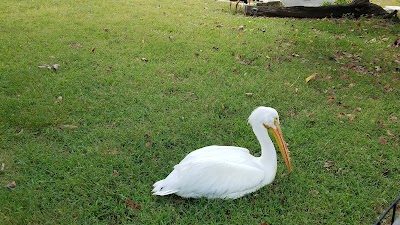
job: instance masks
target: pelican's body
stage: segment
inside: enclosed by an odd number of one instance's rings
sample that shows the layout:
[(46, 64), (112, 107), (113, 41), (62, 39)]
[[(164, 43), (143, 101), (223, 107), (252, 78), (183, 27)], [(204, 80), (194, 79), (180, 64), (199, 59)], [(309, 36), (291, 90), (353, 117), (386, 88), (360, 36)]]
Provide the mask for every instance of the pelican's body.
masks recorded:
[(153, 191), (155, 195), (162, 195), (174, 194), (184, 197), (230, 198), (235, 199), (257, 190), (273, 181), (275, 177), (277, 169), (277, 158), (275, 149), (271, 139), (268, 134), (266, 128), (271, 129), (273, 132), (289, 170), (291, 170), (289, 157), (287, 148), (280, 130), (278, 114), (275, 109), (267, 107), (259, 107), (249, 116), (249, 121), (257, 138), (260, 143), (262, 153), (260, 157), (253, 157), (246, 148), (230, 146), (209, 146), (194, 151), (189, 154), (178, 164), (174, 166), (174, 169), (166, 178), (155, 183)]

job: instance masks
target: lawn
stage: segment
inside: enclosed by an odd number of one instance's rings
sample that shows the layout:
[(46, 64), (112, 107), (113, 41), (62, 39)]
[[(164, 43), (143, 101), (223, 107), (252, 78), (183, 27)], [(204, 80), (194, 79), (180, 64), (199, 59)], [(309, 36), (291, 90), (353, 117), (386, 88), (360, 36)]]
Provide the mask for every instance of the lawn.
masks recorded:
[[(393, 44), (400, 35), (400, 24), (380, 19), (327, 19), (249, 18), (229, 11), (229, 6), (212, 0), (172, 1), (137, 1), (118, 0), (108, 1), (11, 0), (0, 2), (0, 160), (4, 167), (0, 172), (0, 224), (297, 224), (372, 224), (400, 193), (399, 140), (400, 134), (400, 49)], [(184, 199), (176, 196), (159, 197), (151, 195), (152, 183), (165, 177), (186, 154), (206, 145), (233, 145), (249, 148), (254, 155), (260, 155), (259, 145), (246, 121), (251, 111), (261, 105), (274, 107), (279, 112), (283, 133), (291, 152), (293, 172), (289, 174), (280, 155), (275, 182), (256, 192), (235, 200)]]

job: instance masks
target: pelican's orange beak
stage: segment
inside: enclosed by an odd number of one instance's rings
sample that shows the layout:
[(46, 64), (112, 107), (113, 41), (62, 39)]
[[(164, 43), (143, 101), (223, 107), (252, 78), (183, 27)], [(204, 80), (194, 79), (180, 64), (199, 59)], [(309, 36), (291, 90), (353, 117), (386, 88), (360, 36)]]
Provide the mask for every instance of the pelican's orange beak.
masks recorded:
[(277, 129), (274, 129), (271, 127), (264, 125), (266, 128), (270, 129), (274, 136), (277, 142), (282, 155), (286, 165), (287, 165), (289, 172), (293, 171), (292, 170), (291, 166), (290, 161), (289, 151), (286, 143), (284, 140), (282, 132), (279, 124), (277, 119), (275, 119), (274, 124), (276, 128)]

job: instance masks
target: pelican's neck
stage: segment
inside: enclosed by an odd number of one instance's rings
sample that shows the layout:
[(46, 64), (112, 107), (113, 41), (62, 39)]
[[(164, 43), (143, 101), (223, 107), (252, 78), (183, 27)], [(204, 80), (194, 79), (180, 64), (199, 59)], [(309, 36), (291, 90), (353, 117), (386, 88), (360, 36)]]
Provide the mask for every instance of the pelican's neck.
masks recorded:
[(261, 124), (254, 124), (256, 125), (252, 125), (253, 131), (257, 138), (261, 146), (261, 155), (259, 158), (261, 163), (263, 167), (268, 167), (268, 169), (274, 169), (276, 172), (277, 164), (277, 159), (276, 152), (275, 148), (266, 128)]

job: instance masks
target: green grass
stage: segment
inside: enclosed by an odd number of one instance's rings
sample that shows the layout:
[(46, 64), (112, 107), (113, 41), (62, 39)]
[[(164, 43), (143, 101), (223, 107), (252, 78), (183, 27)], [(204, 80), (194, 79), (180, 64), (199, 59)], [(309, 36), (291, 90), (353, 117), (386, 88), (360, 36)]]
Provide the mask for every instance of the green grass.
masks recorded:
[(386, 6), (399, 6), (400, 4), (400, 0), (371, 0), (371, 2), (379, 5), (383, 7)]
[[(400, 179), (399, 162), (400, 108), (399, 49), (391, 46), (400, 32), (399, 24), (377, 19), (344, 20), (306, 20), (263, 18), (247, 18), (229, 12), (229, 6), (209, 0), (179, 1), (60, 1), (54, 0), (18, 1), (0, 2), (0, 163), (5, 163), (5, 170), (0, 176), (0, 220), (2, 224), (256, 224), (263, 222), (274, 224), (372, 224), (399, 194)], [(259, 105), (273, 106), (280, 114), (284, 135), (291, 151), (293, 173), (288, 175), (281, 157), (275, 182), (248, 196), (235, 200), (184, 199), (175, 196), (159, 197), (151, 196), (152, 183), (165, 177), (180, 160), (191, 151), (207, 145), (235, 145), (249, 148), (254, 155), (259, 155), (259, 146), (246, 121), (251, 111)], [(61, 64), (56, 72), (37, 67), (42, 64)], [(18, 185), (13, 191), (3, 186), (13, 181)], [(126, 199), (131, 199), (137, 209), (126, 207)], [(307, 83), (303, 80), (315, 72), (316, 78)], [(327, 161), (335, 161), (335, 166), (323, 168)], [(60, 129), (60, 125), (73, 125), (78, 127)]]

